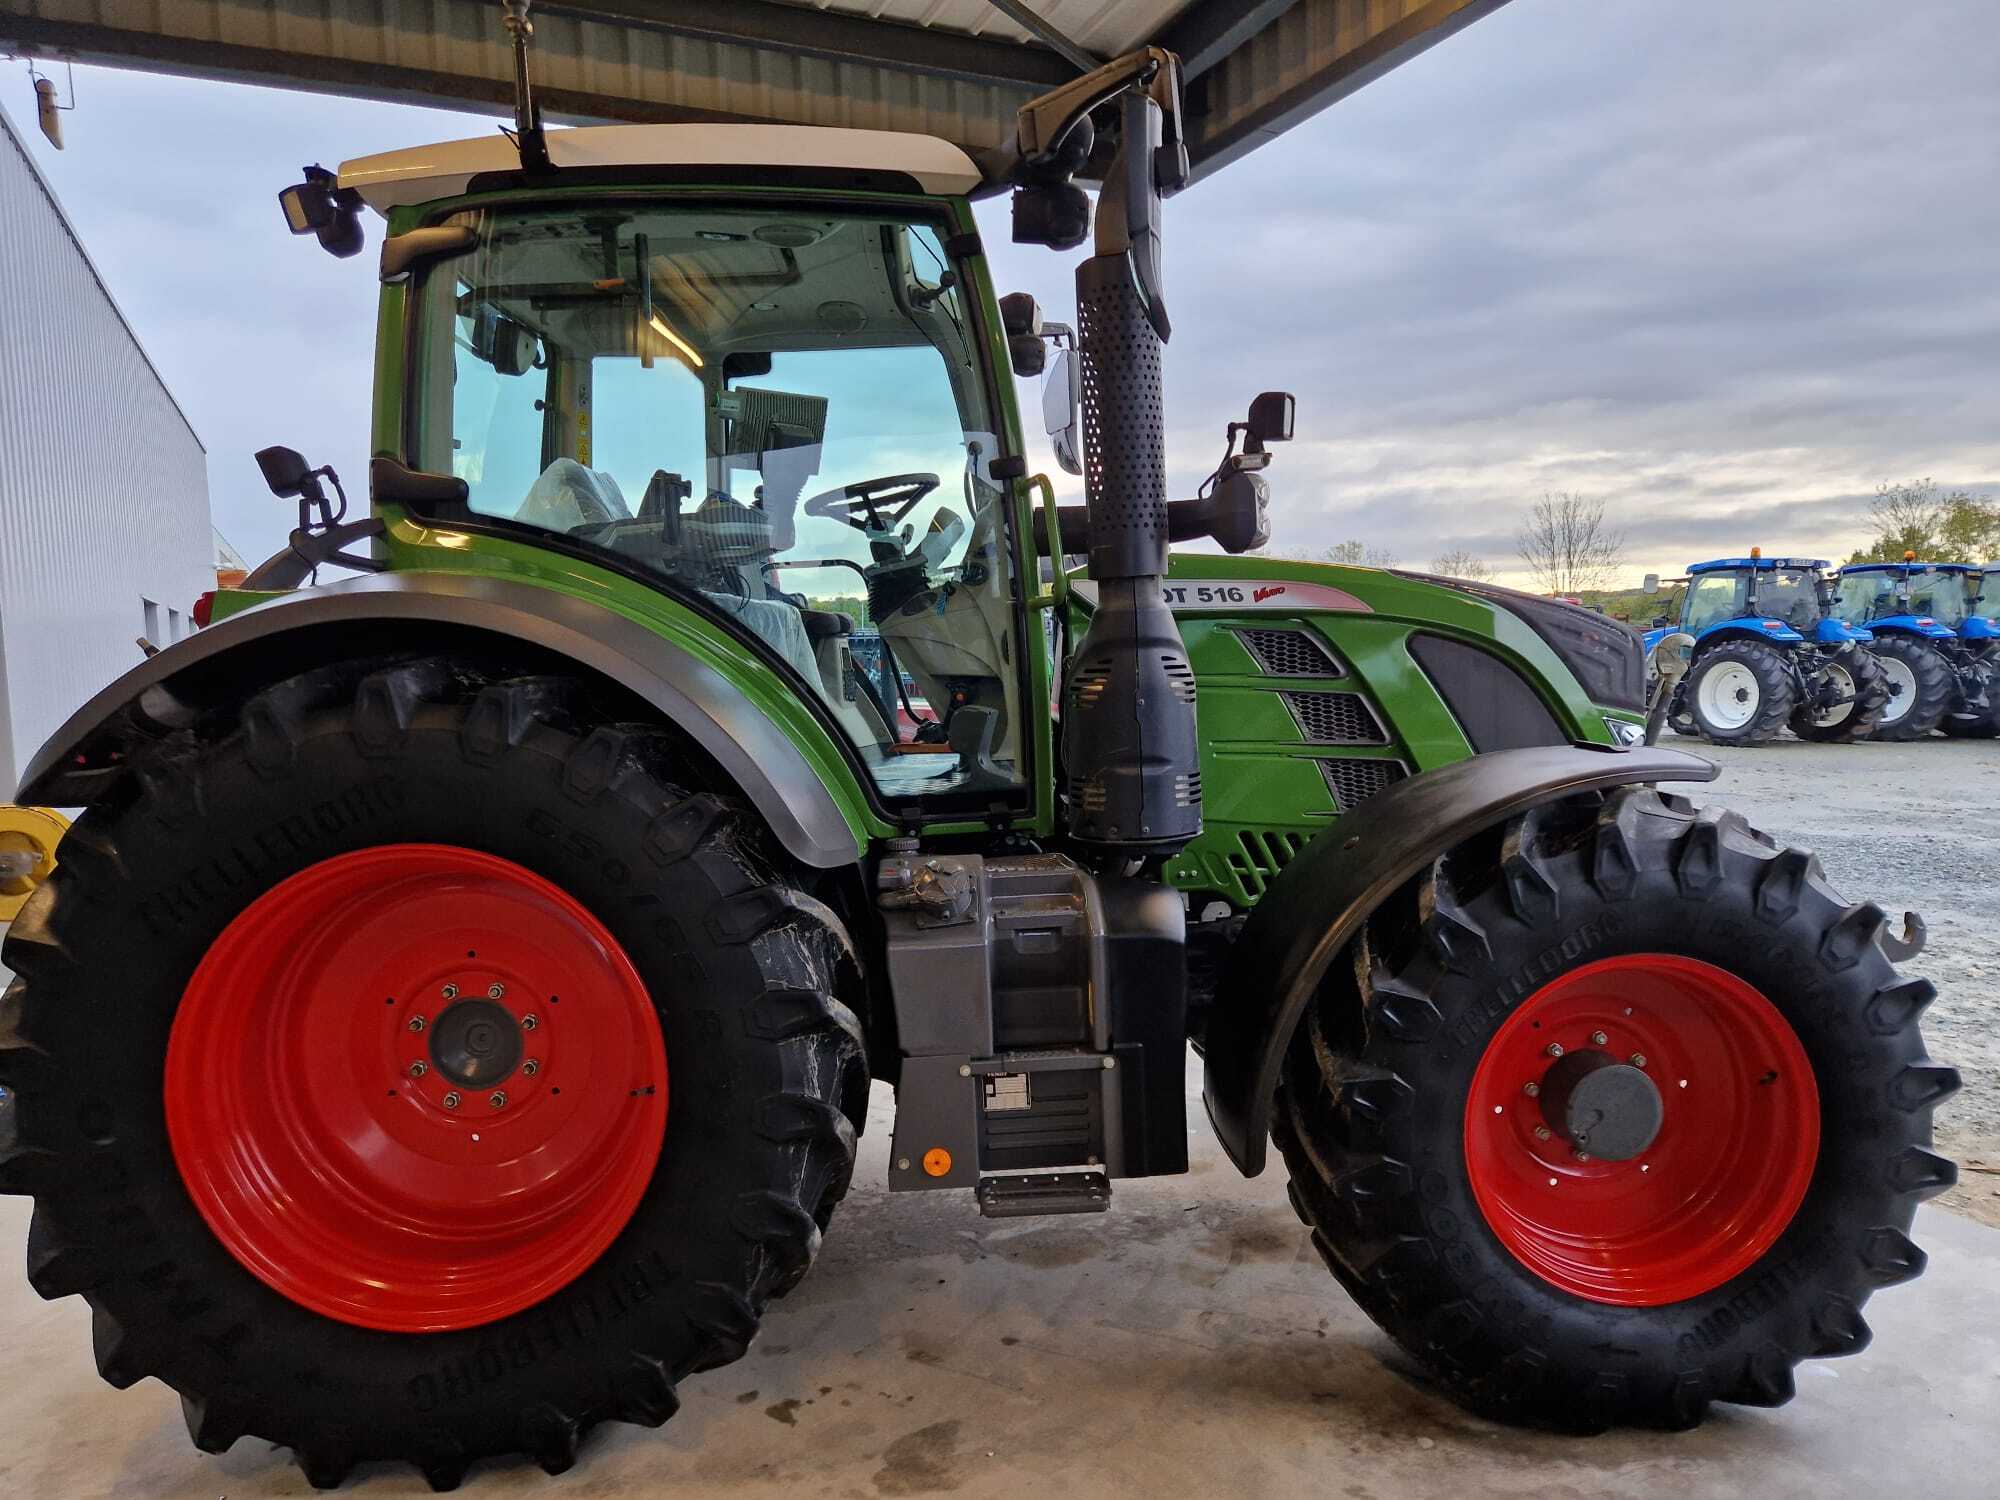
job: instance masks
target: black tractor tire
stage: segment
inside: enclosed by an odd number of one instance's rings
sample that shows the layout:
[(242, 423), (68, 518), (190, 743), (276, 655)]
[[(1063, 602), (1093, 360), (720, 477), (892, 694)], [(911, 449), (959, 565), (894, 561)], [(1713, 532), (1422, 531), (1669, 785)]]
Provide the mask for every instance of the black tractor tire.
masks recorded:
[[(1869, 648), (1882, 663), (1892, 695), (1872, 738), (1883, 741), (1900, 742), (1927, 739), (1940, 725), (1951, 705), (1957, 689), (1950, 665), (1935, 647), (1912, 637), (1878, 634)], [(1906, 674), (1909, 689), (1900, 684)], [(1910, 702), (1904, 707), (1902, 701), (1906, 694)]]
[(1822, 722), (1809, 705), (1801, 704), (1792, 711), (1791, 728), (1800, 739), (1822, 742), (1857, 742), (1869, 738), (1877, 727), (1889, 700), (1888, 680), (1880, 664), (1865, 647), (1850, 644), (1828, 660), (1828, 671), (1845, 676), (1851, 685), (1852, 703), (1833, 722)]
[(1939, 726), (1946, 735), (1954, 738), (1987, 739), (2000, 737), (2000, 657), (1982, 655), (1973, 659), (1967, 670), (1982, 691), (1986, 706), (1981, 712), (1956, 710), (1947, 714)]
[[(584, 1434), (606, 1419), (657, 1427), (676, 1412), (681, 1378), (742, 1357), (767, 1305), (803, 1277), (850, 1179), (868, 1088), (852, 948), (838, 918), (772, 848), (762, 823), (731, 797), (687, 785), (699, 770), (662, 726), (618, 721), (633, 705), (595, 702), (577, 682), (468, 659), (433, 657), (325, 668), (287, 680), (136, 753), (120, 791), (85, 812), (64, 841), (61, 864), (12, 925), (3, 960), (19, 974), (0, 1004), (0, 1189), (34, 1195), (27, 1270), (42, 1297), (80, 1294), (91, 1304), (97, 1368), (119, 1389), (152, 1375), (179, 1391), (194, 1444), (218, 1454), (246, 1435), (291, 1448), (312, 1485), (337, 1486), (356, 1462), (406, 1461), (447, 1490), (480, 1458), (524, 1452), (552, 1474), (571, 1467)], [(170, 1029), (191, 974), (222, 930), (255, 898), (298, 871), (346, 852), (400, 843), (455, 845), (513, 861), (574, 898), (623, 946), (663, 1035), (672, 1087), (657, 1168), (609, 1249), (540, 1303), (479, 1326), (425, 1333), (381, 1332), (311, 1311), (250, 1274), (199, 1212), (170, 1148), (162, 1086)]]
[[(1928, 982), (1898, 978), (1878, 941), (1884, 915), (1875, 905), (1844, 905), (1809, 854), (1776, 846), (1731, 813), (1714, 814), (1646, 788), (1548, 805), (1455, 849), (1377, 910), (1302, 1018), (1281, 1075), (1272, 1133), (1290, 1171), (1292, 1201), (1334, 1276), (1370, 1316), (1471, 1410), (1501, 1420), (1576, 1432), (1621, 1425), (1690, 1427), (1717, 1401), (1772, 1407), (1790, 1399), (1799, 1360), (1858, 1352), (1871, 1338), (1860, 1310), (1873, 1291), (1919, 1275), (1926, 1258), (1907, 1236), (1916, 1203), (1955, 1181), (1954, 1164), (1930, 1151), (1932, 1107), (1958, 1088), (1958, 1073), (1926, 1057), (1917, 1018), (1936, 993)], [(1561, 975), (1610, 957), (1665, 954), (1698, 959), (1760, 989), (1801, 1043), (1818, 1085), (1820, 1152), (1797, 1208), (1765, 1252), (1732, 1278), (1683, 1300), (1635, 1306), (1582, 1297), (1533, 1271), (1500, 1240), (1473, 1193), (1467, 1143), (1475, 1070), (1510, 1015)], [(1696, 1213), (1684, 1224), (1700, 1235), (1710, 1220)]]
[(1676, 735), (1689, 738), (1700, 738), (1700, 731), (1686, 706), (1685, 693), (1686, 679), (1684, 675), (1674, 686), (1670, 700), (1666, 723)]
[[(1758, 745), (1775, 739), (1791, 717), (1796, 695), (1789, 667), (1778, 650), (1757, 641), (1734, 639), (1719, 642), (1698, 655), (1683, 681), (1683, 704), (1699, 735), (1713, 744)], [(1722, 673), (1747, 672), (1752, 682), (1744, 689), (1756, 695), (1747, 715), (1739, 722), (1720, 721), (1703, 712), (1703, 686)]]

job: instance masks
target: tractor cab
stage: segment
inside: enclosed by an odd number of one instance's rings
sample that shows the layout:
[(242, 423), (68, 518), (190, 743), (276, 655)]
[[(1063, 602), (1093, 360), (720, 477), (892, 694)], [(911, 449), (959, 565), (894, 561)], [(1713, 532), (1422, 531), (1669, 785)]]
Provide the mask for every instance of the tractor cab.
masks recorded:
[(1710, 636), (1737, 633), (1785, 643), (1807, 641), (1836, 647), (1869, 639), (1869, 632), (1831, 617), (1826, 559), (1764, 558), (1758, 548), (1750, 556), (1691, 564), (1680, 629), (1696, 637), (1697, 644)]
[(1970, 566), (1964, 576), (1966, 599), (1966, 617), (1961, 627), (1961, 637), (1982, 652), (2000, 649), (2000, 561)]
[(1975, 571), (1970, 565), (1927, 563), (1907, 559), (1901, 562), (1851, 564), (1839, 571), (1832, 609), (1838, 620), (1852, 627), (1929, 639), (1953, 639), (1968, 616), (1967, 579)]

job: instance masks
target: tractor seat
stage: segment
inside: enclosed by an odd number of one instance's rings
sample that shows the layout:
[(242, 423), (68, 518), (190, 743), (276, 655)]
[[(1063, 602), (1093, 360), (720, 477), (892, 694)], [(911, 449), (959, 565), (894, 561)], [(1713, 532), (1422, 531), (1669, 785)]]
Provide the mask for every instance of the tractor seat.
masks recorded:
[(852, 616), (845, 613), (802, 608), (799, 612), (808, 638), (815, 642), (847, 636), (855, 630), (855, 622)]

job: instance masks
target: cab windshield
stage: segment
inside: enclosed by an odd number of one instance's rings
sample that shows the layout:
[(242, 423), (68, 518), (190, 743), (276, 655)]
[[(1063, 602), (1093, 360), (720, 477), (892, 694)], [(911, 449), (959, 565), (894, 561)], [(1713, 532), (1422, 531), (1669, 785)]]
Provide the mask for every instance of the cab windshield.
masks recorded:
[(1874, 620), (1905, 614), (1934, 618), (1941, 626), (1956, 627), (1965, 619), (1967, 610), (1963, 575), (1932, 569), (1918, 569), (1906, 574), (1890, 570), (1843, 573), (1838, 583), (1834, 611), (1837, 618), (1849, 624), (1865, 624)]
[(2000, 618), (2000, 567), (1973, 574), (1968, 577), (1969, 614)]
[(486, 210), (454, 217), (478, 231), (477, 248), (433, 267), (420, 294), (415, 457), (421, 468), (465, 479), (472, 515), (545, 534), (633, 569), (722, 622), (796, 676), (847, 734), (888, 799), (1022, 784), (1022, 727), (1006, 485), (992, 473), (1000, 449), (964, 290), (938, 227), (905, 219), (597, 202), (584, 206)]
[(1941, 625), (1956, 627), (1965, 621), (1967, 610), (1965, 575), (1961, 572), (1944, 572), (1933, 568), (1912, 573), (1909, 582), (1911, 612), (1933, 618)]

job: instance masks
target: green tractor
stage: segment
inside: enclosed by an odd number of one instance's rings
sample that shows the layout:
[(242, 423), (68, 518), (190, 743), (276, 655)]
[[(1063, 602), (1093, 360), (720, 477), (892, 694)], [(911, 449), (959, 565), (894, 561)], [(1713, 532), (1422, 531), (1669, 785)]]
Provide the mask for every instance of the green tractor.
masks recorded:
[[(284, 193), (292, 228), (353, 254), (363, 203), (384, 215), (369, 515), (349, 519), (337, 479), (282, 448), (259, 458), (302, 515), (291, 549), (207, 605), (207, 624), (94, 696), (31, 762), (21, 801), (82, 808), (57, 868), (11, 925), (0, 1055), (0, 1185), (35, 1198), (27, 1271), (38, 1293), (88, 1299), (98, 1368), (117, 1387), (152, 1375), (180, 1392), (193, 1442), (218, 1453), (246, 1434), (291, 1447), (314, 1485), (337, 1485), (356, 1461), (407, 1460), (442, 1490), (485, 1456), (524, 1452), (556, 1473), (600, 1422), (664, 1423), (686, 1378), (742, 1357), (774, 1301), (801, 1283), (850, 1185), (871, 1080), (896, 1089), (889, 1188), (954, 1192), (989, 1216), (1105, 1211), (1116, 1180), (1188, 1170), (1190, 1041), (1215, 1138), (1253, 1176), (1275, 1139), (1298, 1212), (1340, 1286), (1471, 1409), (1559, 1429), (1695, 1424), (1713, 1402), (1784, 1403), (1798, 1360), (1861, 1350), (1870, 1293), (1919, 1274), (1913, 1207), (1954, 1180), (1930, 1126), (1957, 1073), (1927, 1059), (1917, 1024), (1933, 987), (1895, 972), (1922, 932), (1834, 894), (1812, 856), (1656, 786), (1712, 779), (1708, 761), (1647, 744), (1641, 645), (1628, 629), (1569, 605), (1445, 579), (1221, 555), (1168, 555), (1170, 539), (1261, 543), (1271, 447), (1291, 435), (1290, 397), (1260, 396), (1200, 497), (1167, 500), (1161, 414), (1161, 200), (1185, 182), (1176, 60), (1150, 50), (1117, 60), (1021, 110), (1015, 151), (982, 164), (929, 137), (730, 125), (544, 130), (525, 101), (516, 133), (363, 159)], [(992, 289), (971, 200), (1011, 190), (1016, 239), (1070, 248), (1090, 231), (1082, 169), (1103, 181), (1072, 334)], [(1058, 451), (1080, 458), (1087, 505), (1065, 512), (1027, 472), (1012, 380), (1047, 363)], [(360, 576), (304, 587), (314, 566), (345, 560)]]

